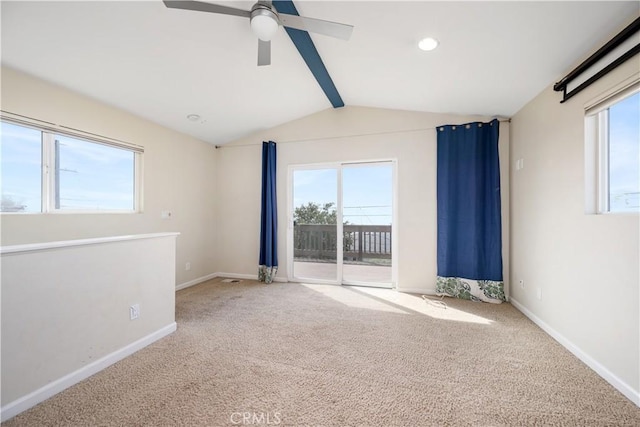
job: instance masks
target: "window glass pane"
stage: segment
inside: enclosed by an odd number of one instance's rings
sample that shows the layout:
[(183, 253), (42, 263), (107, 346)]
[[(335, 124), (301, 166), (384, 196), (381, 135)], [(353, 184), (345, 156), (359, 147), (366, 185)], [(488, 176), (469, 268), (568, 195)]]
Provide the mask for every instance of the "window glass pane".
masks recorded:
[(294, 247), (293, 274), (295, 278), (315, 279), (337, 281), (337, 190), (337, 169), (297, 170), (293, 172), (293, 188), (294, 210), (293, 214), (294, 226)]
[(1, 194), (1, 212), (41, 212), (42, 202), (42, 179), (41, 172), (42, 152), (41, 131), (4, 122), (0, 122)]
[(611, 106), (609, 110), (609, 195), (610, 211), (615, 212), (640, 212), (640, 93), (636, 93)]
[(391, 163), (370, 163), (365, 165), (344, 165), (343, 170), (343, 235), (343, 281), (389, 284), (392, 282), (392, 240), (393, 168)]
[(55, 205), (57, 209), (66, 210), (134, 210), (134, 183), (135, 153), (127, 150), (63, 136), (56, 136), (56, 149), (59, 162), (57, 166), (58, 178)]

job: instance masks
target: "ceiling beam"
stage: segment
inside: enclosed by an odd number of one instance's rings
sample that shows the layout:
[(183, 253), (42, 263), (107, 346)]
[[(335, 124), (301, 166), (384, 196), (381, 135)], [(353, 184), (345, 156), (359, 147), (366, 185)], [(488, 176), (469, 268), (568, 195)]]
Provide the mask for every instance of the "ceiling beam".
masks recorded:
[[(345, 105), (326, 68), (308, 32), (304, 31), (285, 27), (285, 29), (313, 75), (329, 100), (334, 108), (339, 108)], [(272, 2), (279, 13), (294, 15), (300, 15), (292, 1), (288, 0), (277, 0)]]

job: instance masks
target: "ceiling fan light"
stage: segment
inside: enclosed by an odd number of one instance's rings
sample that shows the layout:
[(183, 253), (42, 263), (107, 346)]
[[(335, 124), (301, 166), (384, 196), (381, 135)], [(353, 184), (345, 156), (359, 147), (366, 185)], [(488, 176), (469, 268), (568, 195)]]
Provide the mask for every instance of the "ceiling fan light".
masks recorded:
[(278, 23), (275, 17), (271, 14), (261, 14), (254, 14), (251, 18), (250, 23), (252, 30), (257, 37), (261, 40), (266, 41), (270, 41), (275, 34), (278, 28)]

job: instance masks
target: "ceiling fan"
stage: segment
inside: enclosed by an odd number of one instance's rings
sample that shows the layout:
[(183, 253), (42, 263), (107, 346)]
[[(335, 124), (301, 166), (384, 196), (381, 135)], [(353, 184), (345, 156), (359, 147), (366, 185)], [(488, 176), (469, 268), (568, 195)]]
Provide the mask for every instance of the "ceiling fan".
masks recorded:
[(321, 34), (346, 40), (349, 39), (353, 30), (353, 26), (334, 22), (288, 14), (278, 13), (271, 1), (259, 1), (249, 10), (240, 9), (227, 6), (197, 1), (169, 0), (164, 0), (165, 7), (171, 8), (230, 15), (249, 18), (251, 28), (258, 39), (258, 66), (270, 65), (271, 59), (271, 48), (270, 41), (278, 29), (279, 25), (290, 28)]

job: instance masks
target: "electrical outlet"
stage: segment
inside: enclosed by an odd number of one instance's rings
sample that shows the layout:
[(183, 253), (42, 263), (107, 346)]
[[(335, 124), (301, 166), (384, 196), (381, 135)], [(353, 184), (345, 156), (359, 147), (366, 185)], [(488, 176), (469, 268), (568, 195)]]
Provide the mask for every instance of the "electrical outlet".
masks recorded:
[(538, 287), (537, 290), (537, 299), (541, 300), (542, 298), (542, 289)]
[(185, 270), (187, 271), (191, 270), (191, 264), (192, 263), (188, 262), (185, 265)]
[(520, 286), (523, 290), (525, 286), (524, 284), (524, 280), (522, 279), (521, 280), (520, 278), (519, 283)]
[(167, 219), (171, 219), (172, 217), (172, 212), (170, 211), (162, 211), (161, 214), (161, 218), (166, 220)]
[(140, 309), (139, 304), (135, 304), (130, 306), (130, 320), (135, 320), (139, 318), (140, 314)]

